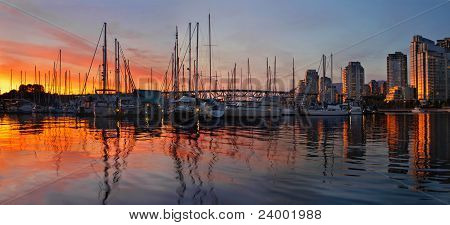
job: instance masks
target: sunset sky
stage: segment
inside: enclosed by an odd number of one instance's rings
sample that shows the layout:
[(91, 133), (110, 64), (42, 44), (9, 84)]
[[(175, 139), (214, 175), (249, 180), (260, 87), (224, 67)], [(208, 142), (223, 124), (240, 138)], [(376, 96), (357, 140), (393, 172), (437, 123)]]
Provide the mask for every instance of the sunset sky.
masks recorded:
[[(74, 91), (78, 89), (78, 73), (83, 74), (87, 72), (103, 22), (107, 22), (109, 26), (109, 49), (113, 50), (113, 38), (118, 37), (130, 61), (132, 73), (139, 86), (144, 88), (152, 66), (155, 79), (159, 79), (167, 69), (175, 37), (175, 25), (179, 27), (180, 46), (186, 48), (188, 22), (200, 22), (200, 68), (205, 78), (208, 73), (208, 29), (207, 25), (208, 13), (212, 15), (213, 70), (225, 79), (236, 61), (239, 72), (241, 67), (246, 74), (246, 59), (250, 57), (252, 76), (264, 82), (266, 56), (273, 65), (273, 57), (277, 55), (277, 76), (280, 80), (280, 90), (286, 90), (290, 87), (293, 56), (296, 61), (296, 79), (303, 79), (306, 69), (318, 69), (321, 54), (335, 53), (334, 62), (334, 82), (340, 81), (340, 67), (345, 65), (350, 61), (360, 61), (366, 72), (366, 81), (386, 79), (386, 54), (398, 51), (408, 53), (409, 43), (413, 35), (418, 34), (433, 40), (449, 37), (450, 0), (379, 0), (369, 1), (347, 0), (342, 1), (322, 0), (305, 0), (291, 1), (259, 0), (237, 1), (176, 0), (126, 1), (112, 0), (108, 1), (86, 0), (66, 1), (36, 0), (0, 0), (0, 89), (2, 94), (10, 89), (10, 71), (13, 70), (13, 89), (20, 85), (20, 71), (27, 71), (27, 83), (34, 82), (34, 65), (41, 71), (41, 84), (44, 79), (44, 74), (51, 70), (58, 54), (58, 49), (62, 49), (63, 71), (71, 69)], [(91, 74), (96, 75), (99, 61), (102, 53), (98, 54)], [(113, 68), (113, 53), (108, 64)]]

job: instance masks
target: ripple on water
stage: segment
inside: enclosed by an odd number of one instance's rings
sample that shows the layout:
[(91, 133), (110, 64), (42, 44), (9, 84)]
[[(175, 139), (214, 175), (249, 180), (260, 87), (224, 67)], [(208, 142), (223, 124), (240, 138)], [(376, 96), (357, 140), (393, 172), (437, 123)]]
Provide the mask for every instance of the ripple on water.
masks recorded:
[(170, 124), (138, 121), (131, 119), (124, 120), (37, 116), (0, 116), (0, 201), (10, 204), (445, 204), (450, 202), (450, 148), (448, 143), (450, 114), (421, 114), (417, 115), (379, 115), (355, 118), (333, 118), (289, 119), (285, 121), (241, 124), (223, 121), (214, 126), (202, 124), (192, 127), (175, 127)]

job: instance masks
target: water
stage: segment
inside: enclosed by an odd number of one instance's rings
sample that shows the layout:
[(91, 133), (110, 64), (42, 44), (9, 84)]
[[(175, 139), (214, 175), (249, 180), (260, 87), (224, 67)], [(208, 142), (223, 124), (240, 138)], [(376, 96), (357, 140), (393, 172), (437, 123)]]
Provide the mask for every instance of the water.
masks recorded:
[(192, 128), (183, 129), (169, 124), (133, 119), (118, 121), (109, 119), (97, 120), (90, 118), (30, 116), (0, 116), (0, 203), (5, 204), (446, 204), (450, 203), (450, 113), (408, 114), (362, 116), (327, 118), (284, 118), (283, 121), (245, 124), (222, 122), (214, 126), (198, 123)]

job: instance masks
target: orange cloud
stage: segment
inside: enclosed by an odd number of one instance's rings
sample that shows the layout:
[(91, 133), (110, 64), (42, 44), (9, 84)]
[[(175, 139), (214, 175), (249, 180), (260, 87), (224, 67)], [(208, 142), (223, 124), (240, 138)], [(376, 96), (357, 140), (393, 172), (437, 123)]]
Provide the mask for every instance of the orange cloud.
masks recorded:
[[(0, 24), (5, 31), (9, 27), (14, 26), (14, 32), (24, 33), (15, 39), (7, 38), (0, 39), (0, 81), (1, 79), (0, 89), (4, 92), (10, 89), (10, 69), (14, 70), (13, 84), (20, 82), (20, 71), (27, 71), (29, 77), (34, 76), (34, 66), (37, 65), (38, 70), (45, 71), (52, 70), (53, 62), (58, 60), (57, 58), (59, 49), (62, 49), (62, 71), (70, 70), (75, 74), (85, 74), (88, 70), (91, 62), (95, 47), (94, 43), (75, 34), (70, 33), (62, 28), (47, 23), (38, 17), (35, 17), (14, 8), (9, 7), (5, 5), (0, 5), (0, 11), (4, 11), (6, 20), (0, 21)], [(137, 63), (143, 61), (148, 62), (155, 61), (159, 62), (163, 61), (161, 56), (150, 56), (145, 52), (134, 48), (124, 49), (130, 61), (131, 71), (137, 87), (147, 87), (148, 84), (138, 84), (141, 83), (146, 83), (150, 72), (149, 68)], [(97, 66), (101, 64), (101, 46), (99, 46), (91, 71), (91, 79), (97, 72)], [(162, 79), (164, 73), (155, 68), (153, 70), (153, 78), (155, 82)], [(110, 72), (113, 69), (113, 52), (110, 52), (108, 63)], [(77, 76), (71, 82), (78, 83), (78, 77)], [(26, 81), (33, 81), (33, 79), (29, 79)]]

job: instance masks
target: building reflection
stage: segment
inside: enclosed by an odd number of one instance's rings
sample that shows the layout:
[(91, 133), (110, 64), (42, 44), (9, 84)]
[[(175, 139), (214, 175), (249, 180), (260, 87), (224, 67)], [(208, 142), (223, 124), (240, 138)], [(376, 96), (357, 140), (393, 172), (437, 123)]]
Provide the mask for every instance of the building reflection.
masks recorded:
[(400, 173), (405, 174), (408, 172), (408, 168), (409, 154), (408, 149), (410, 141), (410, 130), (412, 129), (413, 123), (412, 124), (409, 115), (394, 115), (386, 115), (386, 128), (387, 136), (388, 156), (389, 160), (388, 173)]
[[(410, 153), (411, 157), (411, 173), (416, 179), (418, 189), (423, 189), (423, 182), (428, 182), (429, 179), (433, 179), (437, 176), (442, 175), (442, 169), (441, 162), (446, 162), (450, 161), (450, 145), (448, 140), (450, 140), (450, 119), (444, 114), (437, 114), (432, 116), (429, 114), (419, 114), (413, 116), (414, 124), (412, 146)], [(440, 178), (440, 182), (450, 183), (450, 179), (447, 175), (447, 179)]]
[[(312, 184), (328, 182), (339, 189), (339, 183), (354, 182), (372, 182), (378, 179), (386, 181), (385, 177), (375, 173), (359, 172), (367, 169), (380, 168), (408, 184), (413, 183), (414, 188), (426, 191), (441, 191), (435, 183), (450, 183), (450, 158), (449, 154), (450, 122), (447, 114), (417, 114), (413, 115), (382, 115), (322, 118), (290, 118), (283, 122), (271, 121), (267, 122), (255, 121), (244, 124), (220, 121), (212, 125), (199, 123), (192, 127), (178, 127), (171, 124), (139, 118), (110, 119), (63, 117), (0, 117), (0, 136), (7, 151), (16, 152), (15, 157), (0, 158), (3, 162), (12, 161), (33, 167), (37, 167), (46, 173), (31, 175), (45, 179), (64, 176), (80, 167), (86, 169), (70, 177), (69, 181), (54, 183), (58, 190), (70, 191), (82, 184), (94, 188), (85, 190), (76, 190), (75, 194), (86, 198), (88, 203), (109, 204), (159, 201), (163, 203), (194, 204), (216, 204), (240, 201), (223, 193), (233, 193), (235, 187), (246, 187), (266, 195), (270, 191), (297, 190), (300, 184)], [(286, 200), (302, 196), (285, 192), (275, 196)], [(10, 168), (3, 168), (1, 172), (15, 171)], [(20, 186), (24, 181), (15, 180), (15, 185)], [(35, 149), (36, 159), (29, 157)], [(52, 188), (45, 194), (52, 197)], [(260, 200), (248, 197), (247, 202)], [(161, 198), (155, 197), (154, 193), (163, 194)], [(37, 194), (34, 198), (48, 198)], [(141, 201), (141, 195), (150, 196)], [(118, 189), (121, 183), (127, 188)], [(40, 162), (41, 155), (47, 157)], [(0, 179), (0, 187), (5, 185)], [(6, 152), (1, 148), (0, 153)]]
[[(342, 131), (349, 119), (345, 117), (328, 117), (324, 118), (320, 117), (309, 117), (307, 121), (301, 120), (299, 121), (300, 127), (299, 133), (305, 135), (304, 143), (298, 143), (299, 146), (306, 145), (307, 157), (320, 158), (322, 165), (322, 176), (334, 176), (334, 166), (335, 158), (339, 156), (342, 149), (336, 147), (341, 145), (343, 133)], [(309, 126), (300, 126), (306, 124)]]
[(365, 117), (361, 116), (351, 116), (348, 120), (343, 123), (342, 142), (343, 140), (343, 157), (356, 160), (364, 160), (365, 152), (366, 136), (364, 128), (364, 123)]

